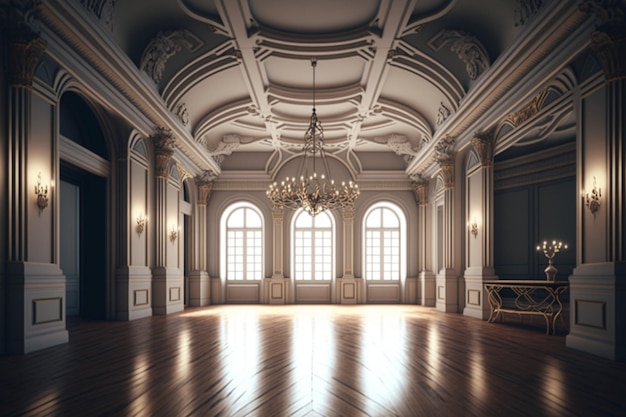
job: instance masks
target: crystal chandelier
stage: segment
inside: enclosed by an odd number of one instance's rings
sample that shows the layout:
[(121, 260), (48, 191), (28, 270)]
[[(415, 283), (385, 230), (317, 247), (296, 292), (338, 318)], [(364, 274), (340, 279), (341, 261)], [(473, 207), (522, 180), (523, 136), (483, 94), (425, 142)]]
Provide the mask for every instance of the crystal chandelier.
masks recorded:
[(311, 63), (313, 70), (313, 107), (309, 125), (304, 137), (304, 144), (297, 177), (286, 177), (284, 181), (270, 183), (266, 194), (276, 208), (289, 208), (296, 209), (301, 207), (313, 217), (324, 210), (344, 209), (351, 209), (360, 193), (358, 185), (352, 181), (342, 182), (340, 186), (335, 183), (330, 174), (330, 170), (323, 145), (324, 140), (322, 127), (316, 113), (315, 102), (315, 70), (317, 63), (316, 59), (312, 59)]

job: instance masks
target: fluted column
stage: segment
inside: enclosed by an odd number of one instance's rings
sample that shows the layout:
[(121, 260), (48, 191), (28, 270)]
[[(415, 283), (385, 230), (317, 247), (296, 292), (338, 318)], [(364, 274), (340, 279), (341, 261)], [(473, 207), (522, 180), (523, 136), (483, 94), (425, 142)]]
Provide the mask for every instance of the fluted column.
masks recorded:
[(193, 268), (189, 275), (189, 304), (193, 307), (210, 305), (211, 287), (210, 278), (207, 271), (208, 262), (207, 261), (208, 252), (207, 241), (207, 207), (213, 187), (213, 182), (214, 176), (208, 171), (203, 175), (196, 177), (198, 196), (195, 213), (194, 224), (192, 232), (192, 238), (193, 246), (191, 255), (192, 259), (191, 263)]
[[(581, 10), (594, 14), (598, 21), (597, 30), (591, 34), (591, 49), (601, 62), (605, 79), (604, 88), (581, 99), (581, 133), (578, 138), (578, 185), (582, 193), (578, 212), (577, 265), (570, 277), (570, 332), (566, 338), (567, 346), (621, 361), (626, 360), (626, 216), (625, 208), (626, 204), (626, 125), (623, 120), (626, 104), (626, 7), (623, 2), (606, 1), (584, 1), (581, 5)], [(604, 122), (600, 119), (603, 105)]]
[[(167, 314), (180, 311), (184, 308), (183, 300), (184, 278), (178, 265), (168, 265), (168, 250), (178, 251), (178, 247), (181, 239), (177, 236), (170, 236), (171, 232), (170, 228), (176, 226), (168, 225), (168, 170), (170, 161), (174, 154), (175, 139), (169, 129), (158, 128), (152, 139), (154, 144), (155, 156), (155, 245), (156, 249), (155, 258), (155, 265), (153, 269), (153, 288), (152, 301), (154, 314)], [(171, 217), (175, 217), (177, 226), (180, 213), (169, 213)], [(173, 231), (178, 234), (178, 230)]]
[(467, 200), (465, 217), (468, 224), (465, 235), (466, 251), (466, 268), (464, 273), (465, 287), (465, 306), (463, 312), (466, 315), (482, 319), (488, 319), (490, 311), (489, 305), (483, 285), (484, 281), (497, 279), (494, 270), (493, 242), (494, 182), (493, 162), (495, 141), (495, 131), (491, 129), (472, 138), (471, 143), (480, 159), (480, 165), (477, 169), (467, 173), (466, 182), (466, 188)]
[[(29, 25), (37, 13), (36, 4), (29, 2), (16, 3), (2, 6), (0, 13), (0, 25), (3, 29), (3, 49), (6, 53), (3, 60), (6, 84), (0, 88), (0, 93), (6, 94), (6, 118), (0, 122), (7, 135), (1, 146), (5, 146), (6, 160), (0, 161), (6, 176), (6, 192), (0, 204), (6, 204), (6, 264), (0, 264), (4, 269), (4, 279), (0, 279), (0, 293), (4, 294), (4, 301), (0, 319), (5, 325), (0, 324), (0, 353), (22, 354), (67, 342), (68, 333), (65, 327), (66, 284), (64, 275), (59, 266), (58, 231), (58, 193), (53, 184), (56, 173), (56, 166), (48, 161), (37, 160), (33, 155), (53, 152), (55, 137), (51, 131), (50, 136), (33, 138), (31, 128), (41, 116), (44, 123), (51, 123), (50, 116), (54, 106), (46, 102), (47, 110), (43, 115), (33, 114), (33, 85), (35, 69), (46, 48), (46, 41)], [(38, 207), (34, 191), (39, 172), (46, 191), (47, 207)], [(38, 251), (36, 241), (44, 242), (52, 247), (44, 251)], [(45, 101), (37, 96), (40, 103)]]
[(442, 256), (443, 262), (442, 269), (437, 271), (436, 280), (436, 308), (442, 311), (449, 312), (458, 312), (459, 308), (458, 301), (458, 277), (455, 270), (455, 245), (456, 231), (454, 226), (455, 194), (455, 176), (456, 154), (454, 147), (455, 142), (454, 138), (449, 137), (445, 137), (436, 148), (436, 160), (439, 166), (442, 179), (444, 184), (443, 191), (443, 228), (442, 235), (437, 237), (442, 240), (443, 245), (439, 246), (443, 250)]
[(412, 185), (418, 207), (418, 264), (419, 268), (418, 285), (418, 303), (421, 305), (434, 307), (436, 298), (435, 287), (435, 275), (432, 269), (431, 254), (432, 245), (429, 244), (432, 234), (431, 219), (429, 215), (429, 181), (420, 175), (416, 175), (413, 179)]

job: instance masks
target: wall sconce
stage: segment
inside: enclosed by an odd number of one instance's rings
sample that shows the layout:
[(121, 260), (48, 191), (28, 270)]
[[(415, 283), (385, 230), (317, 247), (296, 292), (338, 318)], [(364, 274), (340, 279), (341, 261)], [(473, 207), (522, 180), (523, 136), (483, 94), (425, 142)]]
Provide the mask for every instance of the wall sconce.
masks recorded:
[(135, 230), (140, 237), (142, 233), (143, 233), (145, 225), (147, 221), (147, 217), (143, 214), (141, 214), (137, 217), (136, 222), (137, 222)]
[(37, 197), (37, 205), (39, 209), (39, 215), (48, 205), (48, 196), (47, 198), (48, 186), (46, 185), (42, 186), (41, 181), (41, 172), (39, 172), (37, 178), (37, 183), (34, 190)]
[(172, 244), (174, 243), (178, 236), (178, 230), (174, 227), (176, 226), (172, 225), (170, 230), (169, 239)]
[(585, 205), (590, 209), (591, 213), (595, 215), (600, 208), (601, 188), (597, 188), (596, 183), (596, 178), (594, 175), (593, 184), (593, 188), (591, 192), (591, 198), (587, 192), (585, 199)]
[(471, 232), (475, 239), (476, 237), (477, 239), (478, 231), (478, 225), (475, 217), (474, 220), (472, 224), (471, 225)]

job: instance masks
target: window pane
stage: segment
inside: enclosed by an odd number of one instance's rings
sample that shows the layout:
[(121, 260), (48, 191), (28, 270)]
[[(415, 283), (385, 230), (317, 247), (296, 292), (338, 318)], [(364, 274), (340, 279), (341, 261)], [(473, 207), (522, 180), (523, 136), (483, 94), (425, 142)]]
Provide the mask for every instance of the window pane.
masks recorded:
[(319, 214), (314, 218), (314, 226), (316, 229), (325, 228), (331, 228), (332, 226), (331, 220), (328, 213), (324, 212), (323, 212)]
[(400, 226), (398, 217), (396, 215), (392, 210), (388, 209), (382, 209), (383, 225), (383, 227), (388, 228), (396, 228)]
[(254, 210), (250, 209), (246, 209), (246, 227), (249, 228), (260, 228), (262, 227), (262, 223), (261, 218)]
[(244, 209), (240, 208), (231, 213), (231, 214), (228, 219), (227, 226), (228, 227), (244, 227)]
[(369, 228), (377, 228), (381, 227), (381, 209), (376, 209), (372, 211), (371, 211), (367, 218), (366, 223), (366, 227)]

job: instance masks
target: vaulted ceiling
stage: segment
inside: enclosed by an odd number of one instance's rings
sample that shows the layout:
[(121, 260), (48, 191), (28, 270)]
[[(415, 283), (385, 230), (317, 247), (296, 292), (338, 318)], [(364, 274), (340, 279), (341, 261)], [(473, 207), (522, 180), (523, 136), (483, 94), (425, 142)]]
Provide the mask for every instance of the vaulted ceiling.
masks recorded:
[(327, 150), (345, 163), (354, 174), (378, 167), (377, 159), (392, 169), (405, 170), (420, 148), (442, 137), (449, 118), (459, 118), (473, 103), (466, 103), (466, 97), (486, 75), (495, 61), (514, 45), (525, 24), (541, 5), (542, 1), (494, 0), (162, 0), (141, 1), (120, 0), (99, 2), (99, 17), (108, 27), (115, 42), (132, 61), (196, 144), (224, 169), (242, 169), (236, 155), (258, 155), (253, 164), (271, 175), (275, 174), (289, 157), (300, 151), (312, 108), (313, 78), (311, 59), (316, 59), (316, 109), (324, 129)]

